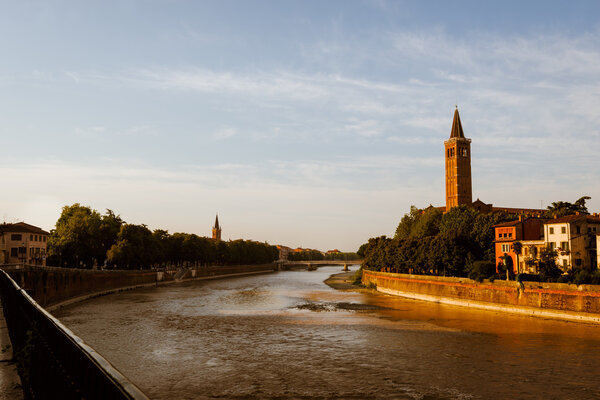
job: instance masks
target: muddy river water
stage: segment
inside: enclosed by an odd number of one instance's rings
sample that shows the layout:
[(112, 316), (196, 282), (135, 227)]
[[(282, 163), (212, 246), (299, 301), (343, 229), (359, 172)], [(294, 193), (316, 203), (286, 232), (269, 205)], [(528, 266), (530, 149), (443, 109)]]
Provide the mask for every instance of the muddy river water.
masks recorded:
[(89, 300), (57, 310), (54, 315), (106, 358), (153, 399), (269, 398), (288, 399), (364, 399), (600, 399), (600, 326), (497, 313), (412, 300), (373, 293), (361, 293), (335, 290), (322, 283), (332, 274), (340, 272), (340, 267), (323, 267), (316, 271), (292, 271), (211, 281), (197, 281), (120, 293)]

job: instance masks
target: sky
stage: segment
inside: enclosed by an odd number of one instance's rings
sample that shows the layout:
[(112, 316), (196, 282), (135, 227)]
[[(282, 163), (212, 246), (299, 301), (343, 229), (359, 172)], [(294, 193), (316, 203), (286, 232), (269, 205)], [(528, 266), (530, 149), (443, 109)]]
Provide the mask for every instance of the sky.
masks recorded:
[(296, 247), (354, 251), (371, 237), (392, 234), (409, 207), (445, 206), (444, 141), (449, 137), (454, 109), (458, 105), (465, 136), (472, 139), (473, 198), (505, 207), (546, 208), (552, 201), (574, 201), (587, 194), (589, 211), (600, 212), (600, 2), (594, 1), (312, 1), (55, 1), (3, 3), (0, 15), (0, 171), (0, 213), (5, 222), (23, 221), (52, 230), (63, 206), (79, 203), (103, 212), (109, 208), (130, 223), (209, 237), (217, 212), (225, 240), (243, 238)]

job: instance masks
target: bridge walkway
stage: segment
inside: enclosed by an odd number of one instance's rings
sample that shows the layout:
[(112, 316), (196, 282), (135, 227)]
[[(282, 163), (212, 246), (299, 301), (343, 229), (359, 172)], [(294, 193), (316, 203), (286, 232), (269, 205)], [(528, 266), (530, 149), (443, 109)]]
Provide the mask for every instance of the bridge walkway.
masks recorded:
[(17, 372), (15, 363), (13, 361), (13, 351), (6, 322), (4, 316), (2, 304), (0, 300), (0, 400), (20, 400), (25, 397), (21, 388), (21, 382)]

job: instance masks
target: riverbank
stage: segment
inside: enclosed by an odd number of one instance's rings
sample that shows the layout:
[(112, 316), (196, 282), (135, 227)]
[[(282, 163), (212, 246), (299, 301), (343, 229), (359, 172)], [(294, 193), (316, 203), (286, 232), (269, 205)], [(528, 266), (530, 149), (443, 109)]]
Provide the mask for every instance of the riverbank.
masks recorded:
[[(364, 270), (361, 282), (367, 286), (374, 286), (378, 292), (403, 297), (437, 303), (539, 317), (600, 324), (600, 292), (597, 286), (587, 285), (569, 285), (565, 284), (528, 282), (520, 283), (512, 281), (477, 282), (466, 278), (423, 276), (378, 272)], [(340, 285), (349, 278), (337, 277)]]
[(337, 290), (353, 290), (357, 291), (361, 289), (360, 287), (353, 284), (355, 272), (354, 271), (344, 272), (332, 275), (323, 282), (333, 288)]

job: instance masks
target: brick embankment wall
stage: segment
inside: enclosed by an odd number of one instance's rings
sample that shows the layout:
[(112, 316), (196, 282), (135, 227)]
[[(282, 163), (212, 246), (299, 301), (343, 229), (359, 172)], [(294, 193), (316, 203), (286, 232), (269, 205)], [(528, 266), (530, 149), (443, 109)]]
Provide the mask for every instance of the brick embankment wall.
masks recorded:
[(456, 278), (387, 273), (364, 270), (362, 280), (363, 284), (367, 286), (374, 284), (378, 291), (401, 296), (424, 300), (457, 305), (547, 317), (595, 322), (600, 322), (600, 286), (594, 285), (574, 285), (570, 284), (526, 282), (522, 284), (512, 281), (485, 281), (481, 283), (465, 278)]
[[(176, 270), (137, 270), (101, 271), (46, 267), (21, 267), (8, 269), (5, 271), (43, 307), (47, 307), (80, 300), (98, 295), (110, 293), (115, 291), (140, 287), (167, 284), (175, 281)], [(260, 265), (219, 266), (190, 269), (181, 277), (182, 280), (193, 279), (211, 279), (228, 276), (235, 276), (273, 271), (274, 265)]]

